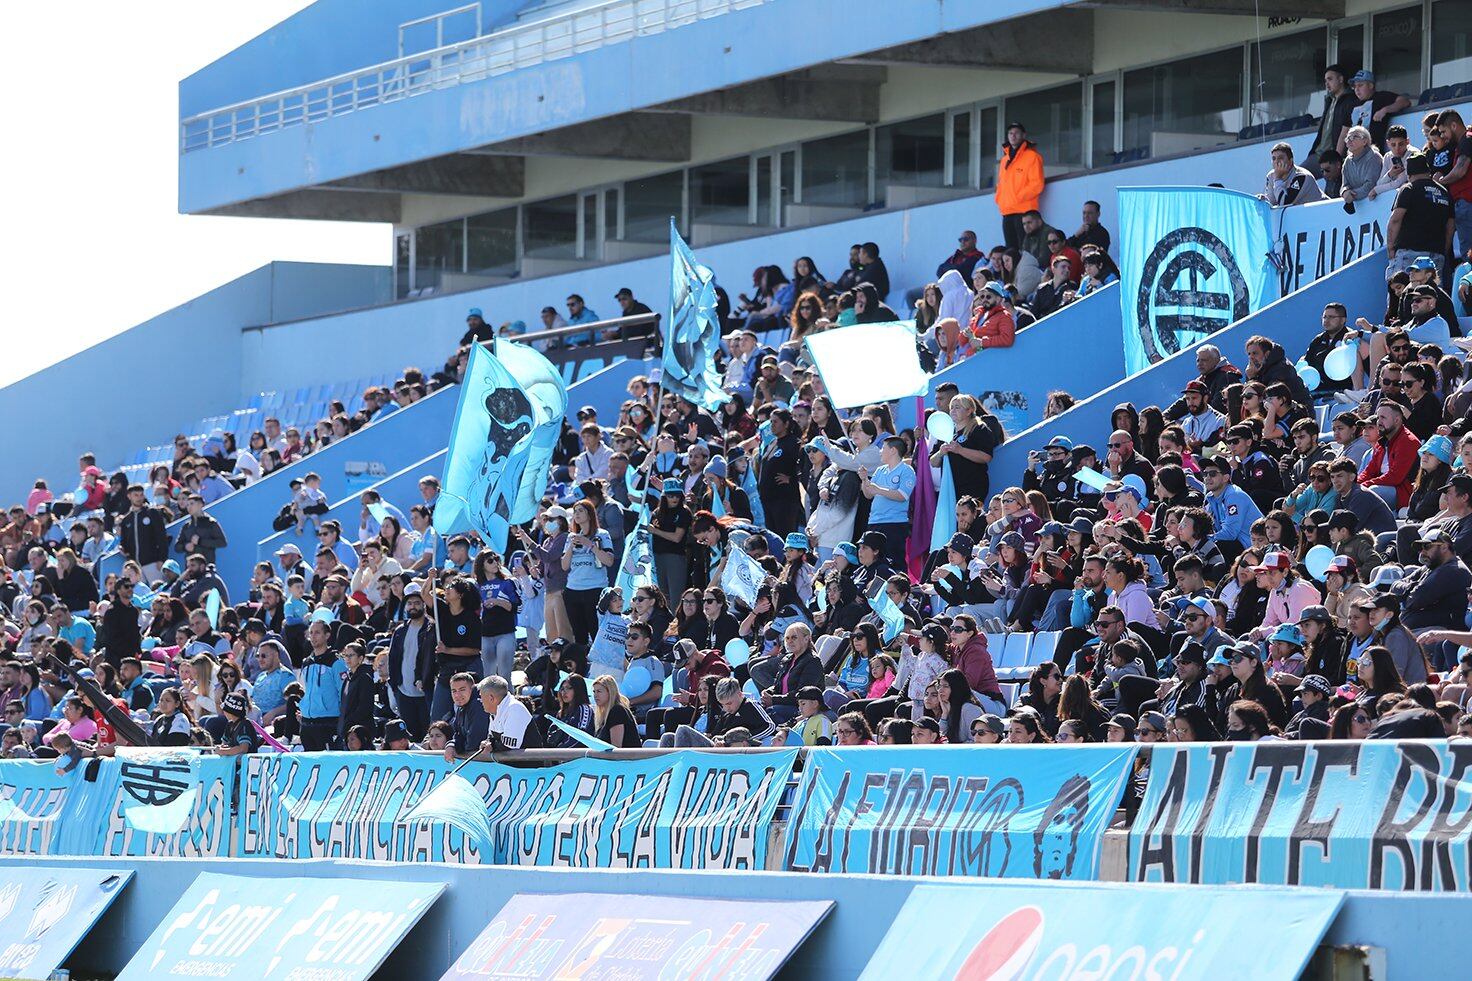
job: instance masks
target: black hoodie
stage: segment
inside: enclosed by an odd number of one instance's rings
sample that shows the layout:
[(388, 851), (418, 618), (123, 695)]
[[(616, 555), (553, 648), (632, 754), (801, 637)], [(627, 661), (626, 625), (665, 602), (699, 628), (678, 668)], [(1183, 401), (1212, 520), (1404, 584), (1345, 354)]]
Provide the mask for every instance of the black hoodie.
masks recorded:
[(860, 284), (856, 287), (855, 292), (864, 294), (866, 298), (866, 307), (864, 312), (856, 315), (856, 323), (882, 323), (893, 322), (899, 319), (895, 312), (882, 301), (882, 297), (874, 284), (865, 282)]

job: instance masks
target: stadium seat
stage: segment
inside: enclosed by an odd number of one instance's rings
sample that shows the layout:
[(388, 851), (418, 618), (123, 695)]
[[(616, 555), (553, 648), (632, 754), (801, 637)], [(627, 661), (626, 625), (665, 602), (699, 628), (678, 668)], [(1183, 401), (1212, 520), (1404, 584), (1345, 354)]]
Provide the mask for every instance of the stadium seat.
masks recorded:
[(1060, 636), (1060, 632), (1052, 631), (1034, 633), (1032, 637), (1032, 643), (1028, 653), (1026, 663), (1029, 667), (1033, 667), (1045, 661), (1051, 660), (1056, 651)]
[(994, 665), (1001, 664), (1000, 660), (1005, 646), (1006, 637), (1006, 633), (984, 633), (983, 635), (986, 641), (988, 651), (992, 656)]
[(1009, 633), (1006, 638), (1003, 660), (1006, 667), (1025, 667), (1028, 663), (1028, 654), (1033, 638), (1033, 634), (1026, 632)]

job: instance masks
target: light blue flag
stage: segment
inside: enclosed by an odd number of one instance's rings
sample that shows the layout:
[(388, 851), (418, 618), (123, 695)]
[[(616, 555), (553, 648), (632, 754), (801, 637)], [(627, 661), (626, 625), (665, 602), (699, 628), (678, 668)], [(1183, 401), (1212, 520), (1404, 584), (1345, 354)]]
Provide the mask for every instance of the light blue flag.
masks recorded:
[(576, 742), (584, 747), (600, 751), (610, 751), (615, 748), (610, 744), (594, 737), (574, 726), (568, 724), (555, 716), (549, 714), (545, 716), (547, 720)]
[(713, 516), (717, 518), (723, 517), (727, 514), (727, 510), (723, 501), (718, 491), (712, 488), (710, 507), (710, 511)]
[(740, 600), (748, 607), (754, 606), (759, 588), (768, 575), (761, 565), (741, 548), (732, 548), (723, 571), (720, 585), (727, 595)]
[(763, 505), (759, 494), (755, 471), (757, 462), (750, 460), (741, 481), (741, 487), (747, 494), (752, 515), (753, 524), (759, 527), (764, 527), (766, 523)]
[(886, 645), (895, 639), (903, 629), (905, 621), (901, 610), (888, 595), (881, 582), (873, 595), (869, 597), (869, 605), (884, 623), (883, 640)]
[(218, 590), (213, 588), (204, 597), (204, 608), (213, 630), (218, 628), (222, 600)]
[(470, 782), (456, 773), (451, 773), (413, 806), (400, 820), (404, 823), (424, 822), (450, 825), (460, 830), (474, 843), (479, 854), (490, 855), (494, 853), (493, 836), (486, 803)]
[(957, 530), (956, 513), (957, 495), (949, 455), (943, 456), (942, 473), (938, 493), (929, 548), (933, 551), (945, 546)]
[(1226, 189), (1194, 187), (1119, 188), (1121, 299), (1126, 376), (1132, 375), (1176, 353), (1192, 348), (1205, 338), (1277, 300), (1281, 284), (1272, 260), (1271, 207), (1251, 195)]
[(126, 825), (131, 829), (152, 834), (167, 835), (177, 834), (183, 830), (193, 814), (198, 794), (198, 787), (190, 787), (171, 802), (164, 804), (146, 804), (135, 802), (131, 796), (123, 797), (123, 817)]
[(505, 549), (510, 526), (533, 519), (549, 477), (549, 466), (567, 406), (566, 383), (546, 358), (530, 348), (504, 339), (498, 341), (494, 356), (482, 345), (473, 346), (451, 431), (442, 482), (442, 498), (435, 515), (435, 529), (446, 535), (473, 527), (492, 548)]
[(664, 334), (662, 365), (664, 389), (712, 412), (731, 397), (721, 387), (721, 378), (713, 360), (720, 341), (720, 325), (716, 313), (717, 303), (714, 274), (711, 269), (698, 263), (676, 229), (675, 220), (670, 220), (671, 279), (670, 314), (663, 324)]

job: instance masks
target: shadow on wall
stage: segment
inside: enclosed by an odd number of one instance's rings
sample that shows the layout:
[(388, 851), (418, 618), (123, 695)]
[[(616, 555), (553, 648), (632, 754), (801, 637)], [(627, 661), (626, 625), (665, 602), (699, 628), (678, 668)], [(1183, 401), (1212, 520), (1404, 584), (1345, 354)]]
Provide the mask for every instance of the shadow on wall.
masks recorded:
[[(1282, 345), (1290, 364), (1301, 357), (1310, 340), (1320, 331), (1320, 317), (1325, 303), (1342, 302), (1348, 307), (1350, 320), (1360, 316), (1379, 321), (1384, 309), (1385, 287), (1384, 281), (1385, 253), (1381, 249), (1272, 304), (1237, 323), (1210, 336), (1206, 341), (1221, 349), (1225, 357), (1240, 367), (1245, 363), (1244, 344), (1252, 335), (1263, 334)], [(1018, 479), (1027, 464), (1027, 450), (1042, 448), (1055, 434), (1100, 447), (1109, 431), (1112, 409), (1121, 402), (1132, 402), (1138, 409), (1151, 404), (1164, 406), (1175, 400), (1184, 384), (1197, 376), (1193, 346), (1076, 404), (1072, 409), (1016, 435), (999, 448), (990, 466), (997, 487)]]

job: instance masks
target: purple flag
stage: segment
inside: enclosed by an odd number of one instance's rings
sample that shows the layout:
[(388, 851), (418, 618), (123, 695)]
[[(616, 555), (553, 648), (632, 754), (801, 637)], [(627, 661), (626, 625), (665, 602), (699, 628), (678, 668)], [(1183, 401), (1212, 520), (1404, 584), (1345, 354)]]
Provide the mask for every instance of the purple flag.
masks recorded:
[(912, 497), (912, 523), (906, 549), (909, 576), (912, 582), (919, 583), (922, 579), (923, 569), (928, 556), (936, 505), (936, 488), (932, 479), (925, 425), (925, 401), (923, 397), (916, 397), (917, 438), (915, 456), (916, 484)]

